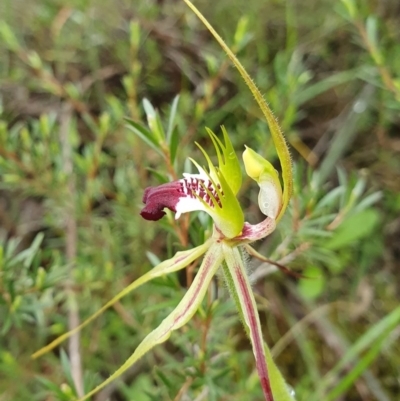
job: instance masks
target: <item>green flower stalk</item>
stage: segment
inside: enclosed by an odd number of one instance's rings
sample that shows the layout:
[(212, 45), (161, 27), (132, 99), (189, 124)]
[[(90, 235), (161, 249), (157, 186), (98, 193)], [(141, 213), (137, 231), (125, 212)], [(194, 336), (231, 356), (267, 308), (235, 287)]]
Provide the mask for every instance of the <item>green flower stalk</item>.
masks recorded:
[(272, 359), (268, 348), (264, 342), (256, 304), (246, 268), (246, 254), (261, 256), (249, 244), (267, 236), (272, 233), (287, 207), (292, 189), (292, 177), (290, 157), (284, 136), (264, 99), (240, 63), (223, 41), (202, 15), (189, 0), (184, 0), (206, 26), (227, 53), (249, 87), (266, 118), (281, 162), (283, 181), (283, 192), (278, 174), (270, 163), (250, 148), (246, 148), (243, 157), (246, 172), (261, 187), (258, 201), (261, 212), (267, 217), (261, 222), (254, 225), (244, 221), (244, 214), (236, 196), (241, 186), (241, 173), (240, 164), (226, 131), (222, 126), (223, 140), (219, 139), (211, 130), (207, 129), (214, 146), (218, 161), (218, 166), (213, 165), (210, 158), (201, 146), (197, 145), (204, 155), (207, 167), (202, 167), (195, 161), (191, 159), (198, 170), (198, 174), (184, 174), (182, 179), (146, 189), (143, 198), (144, 206), (141, 212), (142, 218), (155, 221), (161, 219), (165, 214), (165, 207), (175, 213), (175, 218), (179, 218), (181, 214), (197, 210), (207, 212), (215, 222), (212, 236), (203, 244), (193, 249), (177, 253), (173, 258), (163, 262), (132, 283), (73, 331), (66, 333), (32, 356), (37, 357), (52, 349), (71, 335), (85, 326), (120, 299), (136, 288), (157, 277), (183, 269), (197, 259), (204, 255), (201, 265), (192, 284), (176, 308), (157, 328), (147, 335), (124, 364), (106, 380), (78, 401), (86, 400), (118, 377), (155, 346), (164, 342), (170, 337), (171, 333), (186, 324), (193, 316), (201, 304), (212, 278), (221, 267), (227, 283), (252, 346), (257, 370), (264, 396), (266, 401), (293, 401), (286, 385)]

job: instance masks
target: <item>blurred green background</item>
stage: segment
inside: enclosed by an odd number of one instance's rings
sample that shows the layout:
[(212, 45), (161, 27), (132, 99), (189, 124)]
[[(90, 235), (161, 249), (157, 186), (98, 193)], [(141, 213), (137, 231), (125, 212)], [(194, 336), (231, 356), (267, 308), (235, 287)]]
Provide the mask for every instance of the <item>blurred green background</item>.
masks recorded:
[[(279, 167), (268, 129), (247, 88), (210, 35), (182, 1), (176, 0), (2, 0), (0, 8), (0, 401), (73, 400), (77, 396), (72, 377), (80, 376), (86, 392), (106, 378), (126, 360), (143, 337), (160, 323), (182, 297), (196, 269), (150, 282), (122, 300), (82, 331), (80, 349), (66, 343), (35, 361), (29, 355), (88, 316), (153, 265), (178, 251), (200, 244), (209, 233), (211, 224), (206, 216), (194, 213), (178, 222), (166, 217), (157, 224), (139, 219), (143, 188), (176, 178), (189, 169), (187, 157), (203, 160), (193, 141), (211, 150), (204, 126), (220, 133), (219, 126), (225, 124), (239, 156), (247, 143)], [(295, 170), (295, 191), (289, 211), (272, 237), (255, 245), (261, 253), (306, 277), (296, 278), (277, 271), (272, 264), (249, 263), (265, 337), (285, 378), (299, 400), (397, 401), (400, 393), (400, 20), (400, 1), (346, 0), (269, 0), (194, 1), (238, 56), (263, 93), (280, 122), (290, 144)], [(198, 315), (165, 344), (156, 348), (120, 379), (94, 397), (95, 401), (204, 400), (263, 400), (251, 349), (222, 280), (215, 280)], [(258, 187), (247, 178), (239, 195), (249, 222), (262, 220), (257, 204)], [(157, 143), (147, 119), (155, 113), (172, 140)], [(82, 372), (75, 370), (80, 364), (70, 358), (80, 356)]]

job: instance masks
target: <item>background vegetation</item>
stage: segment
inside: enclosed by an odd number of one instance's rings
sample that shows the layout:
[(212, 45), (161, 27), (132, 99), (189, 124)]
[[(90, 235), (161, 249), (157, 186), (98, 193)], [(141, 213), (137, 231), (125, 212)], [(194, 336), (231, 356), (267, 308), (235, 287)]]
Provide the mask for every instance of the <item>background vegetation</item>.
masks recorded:
[[(268, 129), (246, 87), (202, 25), (179, 0), (2, 0), (0, 10), (0, 401), (71, 400), (77, 395), (72, 376), (80, 376), (87, 391), (122, 364), (142, 338), (164, 318), (182, 296), (196, 269), (144, 285), (82, 331), (80, 352), (69, 343), (35, 361), (29, 355), (95, 311), (131, 281), (178, 250), (199, 244), (211, 225), (202, 214), (187, 216), (178, 222), (166, 217), (159, 225), (143, 221), (138, 214), (144, 187), (178, 177), (189, 168), (187, 156), (201, 158), (192, 141), (197, 140), (206, 148), (211, 147), (203, 126), (217, 131), (224, 123), (239, 153), (247, 143), (271, 160), (276, 160)], [(400, 3), (396, 0), (310, 0), (303, 2), (292, 0), (199, 0), (195, 2), (238, 55), (263, 92), (280, 121), (291, 145), (297, 182), (290, 212), (270, 239), (257, 245), (261, 253), (310, 278), (297, 279), (276, 271), (275, 266), (252, 262), (252, 275), (267, 342), (298, 400), (396, 400), (400, 391), (400, 245)], [(260, 400), (262, 396), (251, 351), (223, 283), (215, 282), (201, 310), (190, 324), (145, 358), (118, 382), (97, 395), (96, 400)], [(256, 185), (246, 179), (240, 197), (249, 221), (259, 221)], [(161, 125), (168, 139), (158, 139)], [(82, 375), (77, 369), (81, 357)]]

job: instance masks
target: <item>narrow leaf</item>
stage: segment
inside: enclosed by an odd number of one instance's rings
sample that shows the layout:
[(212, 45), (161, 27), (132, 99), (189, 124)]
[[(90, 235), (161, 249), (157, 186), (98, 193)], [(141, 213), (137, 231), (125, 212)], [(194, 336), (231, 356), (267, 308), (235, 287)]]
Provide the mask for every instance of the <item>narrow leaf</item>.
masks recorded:
[(148, 130), (144, 127), (132, 120), (133, 119), (126, 118), (127, 123), (127, 128), (128, 128), (132, 131), (140, 138), (149, 146), (160, 154), (162, 155), (162, 150), (161, 152), (160, 147), (157, 141), (154, 137), (152, 132)]
[(179, 144), (179, 132), (177, 127), (175, 127), (172, 132), (171, 138), (170, 141), (170, 150), (169, 148), (170, 154), (170, 158), (172, 163), (174, 163), (176, 157)]
[(376, 210), (371, 208), (372, 209), (366, 209), (350, 216), (336, 229), (330, 240), (325, 243), (325, 247), (332, 250), (336, 250), (345, 247), (354, 242), (372, 235), (380, 221), (380, 215)]
[(353, 384), (371, 364), (376, 358), (382, 349), (387, 346), (388, 339), (387, 336), (383, 336), (383, 337), (374, 342), (371, 347), (355, 366), (351, 368), (347, 374), (336, 384), (334, 388), (326, 397), (326, 401), (332, 401), (340, 399), (343, 395)]
[(293, 97), (293, 101), (297, 107), (301, 105), (323, 93), (335, 87), (353, 80), (356, 78), (359, 71), (357, 70), (352, 70), (350, 71), (346, 71), (330, 75), (330, 76), (306, 87), (307, 88), (302, 88), (300, 92), (295, 93)]
[(157, 112), (149, 101), (145, 98), (143, 100), (143, 105), (147, 118), (148, 124), (153, 134), (154, 134), (158, 144), (160, 144), (164, 142), (165, 138), (165, 134), (161, 121)]
[(178, 105), (179, 101), (179, 95), (177, 95), (174, 99), (171, 106), (170, 114), (168, 124), (167, 135), (166, 133), (167, 141), (170, 145), (171, 144), (172, 136), (174, 130), (175, 124), (176, 126), (175, 119)]
[(392, 331), (400, 324), (400, 306), (399, 306), (373, 326), (365, 333), (351, 346), (340, 360), (321, 381), (320, 389), (324, 390), (328, 388), (345, 368), (356, 360), (360, 354), (366, 350), (370, 350), (373, 344), (379, 343), (381, 338), (386, 335), (386, 339)]

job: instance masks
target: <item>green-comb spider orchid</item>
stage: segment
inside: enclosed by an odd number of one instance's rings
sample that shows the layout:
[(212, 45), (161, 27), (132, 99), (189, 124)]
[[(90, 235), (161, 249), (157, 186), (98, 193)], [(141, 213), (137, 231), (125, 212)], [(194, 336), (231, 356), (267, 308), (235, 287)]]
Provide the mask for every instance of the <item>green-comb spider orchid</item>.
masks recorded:
[[(267, 217), (262, 223), (255, 225), (244, 223), (243, 212), (235, 195), (238, 191), (241, 183), (240, 166), (226, 131), (222, 128), (224, 136), (224, 145), (212, 131), (208, 130), (218, 155), (219, 167), (214, 167), (205, 151), (200, 147), (208, 163), (209, 173), (192, 160), (200, 172), (194, 175), (185, 174), (181, 180), (146, 189), (143, 200), (145, 205), (140, 214), (148, 220), (158, 220), (164, 216), (164, 206), (175, 212), (177, 218), (183, 213), (195, 210), (206, 211), (214, 219), (214, 231), (212, 236), (201, 249), (201, 253), (205, 252), (204, 260), (189, 291), (175, 310), (156, 331), (159, 342), (166, 340), (171, 332), (187, 322), (199, 306), (203, 299), (211, 279), (223, 263), (226, 280), (234, 297), (239, 301), (241, 313), (252, 343), (257, 369), (266, 401), (274, 400), (268, 373), (260, 323), (254, 298), (246, 271), (243, 253), (246, 249), (252, 255), (258, 253), (248, 244), (269, 235), (275, 228), (275, 220), (282, 206), (282, 192), (278, 176), (271, 164), (248, 147), (243, 155), (246, 171), (260, 186), (259, 207)], [(152, 332), (148, 338), (156, 342)], [(190, 263), (189, 259), (183, 267)]]
[(260, 210), (266, 217), (261, 223), (254, 225), (244, 222), (244, 214), (236, 197), (241, 185), (241, 172), (239, 163), (229, 138), (223, 127), (223, 142), (210, 129), (208, 132), (215, 148), (218, 160), (218, 167), (214, 166), (205, 151), (199, 146), (207, 162), (207, 170), (192, 160), (198, 170), (198, 174), (185, 174), (181, 180), (146, 189), (143, 198), (145, 205), (140, 213), (147, 220), (157, 220), (163, 217), (165, 207), (174, 212), (177, 219), (183, 213), (198, 210), (207, 212), (215, 222), (212, 236), (203, 244), (193, 249), (177, 252), (175, 256), (161, 263), (132, 283), (74, 330), (68, 332), (34, 354), (33, 357), (37, 357), (49, 351), (88, 324), (116, 302), (136, 288), (153, 279), (185, 268), (197, 259), (204, 255), (201, 265), (190, 287), (176, 308), (157, 328), (147, 335), (124, 364), (106, 380), (78, 401), (84, 401), (118, 377), (156, 345), (165, 342), (173, 332), (187, 323), (199, 307), (210, 283), (217, 270), (221, 267), (243, 323), (251, 342), (265, 401), (289, 401), (293, 399), (263, 340), (260, 322), (254, 297), (246, 270), (244, 254), (248, 254), (262, 258), (249, 244), (265, 237), (273, 231), (286, 209), (292, 192), (292, 176), (290, 156), (285, 139), (271, 111), (257, 88), (241, 64), (222, 39), (198, 10), (189, 0), (184, 0), (212, 34), (236, 67), (254, 96), (266, 119), (281, 163), (284, 190), (282, 192), (281, 184), (277, 173), (271, 164), (251, 149), (247, 147), (242, 156), (246, 172), (260, 187), (259, 204)]

